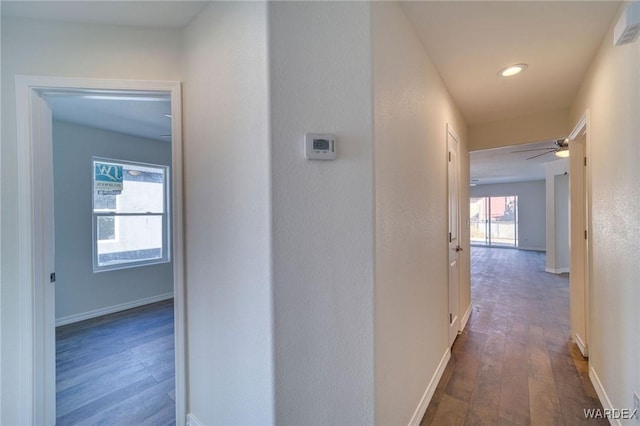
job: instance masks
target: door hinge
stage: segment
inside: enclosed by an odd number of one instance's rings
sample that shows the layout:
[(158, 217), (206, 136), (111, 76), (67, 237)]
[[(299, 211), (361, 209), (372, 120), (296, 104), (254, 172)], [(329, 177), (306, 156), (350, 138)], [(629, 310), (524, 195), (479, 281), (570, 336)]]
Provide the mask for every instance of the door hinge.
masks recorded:
[(452, 242), (452, 234), (453, 233), (449, 232), (449, 242)]
[(450, 318), (449, 319), (451, 325), (453, 321), (453, 316), (451, 312), (449, 315)]
[(451, 153), (449, 150), (448, 155), (448, 161), (451, 162)]
[(584, 157), (584, 165), (586, 168), (587, 164), (587, 157)]
[(586, 229), (584, 232), (584, 236), (585, 240), (588, 239), (588, 234)]
[(56, 275), (54, 271), (53, 273), (50, 273), (50, 283), (55, 283), (56, 279)]

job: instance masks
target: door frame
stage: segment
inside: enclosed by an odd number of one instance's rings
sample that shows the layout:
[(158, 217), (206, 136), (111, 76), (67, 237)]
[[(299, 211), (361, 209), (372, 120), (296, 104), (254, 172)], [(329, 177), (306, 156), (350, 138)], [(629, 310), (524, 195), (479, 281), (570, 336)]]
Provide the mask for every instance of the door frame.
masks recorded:
[(169, 94), (171, 99), (172, 147), (172, 178), (171, 182), (172, 200), (172, 239), (174, 298), (176, 409), (176, 425), (184, 425), (186, 417), (184, 250), (182, 162), (182, 128), (181, 83), (174, 81), (155, 81), (26, 76), (18, 75), (15, 80), (16, 96), (18, 179), (18, 208), (20, 313), (19, 321), (20, 345), (21, 408), (20, 413), (21, 424), (55, 424), (55, 294), (51, 296), (53, 287), (50, 283), (49, 274), (54, 272), (53, 233), (53, 181), (51, 112), (42, 96), (43, 91), (70, 91), (84, 93), (98, 93), (106, 91), (143, 91)]
[[(581, 231), (577, 231), (578, 235), (572, 229), (571, 242), (579, 242), (584, 254), (581, 265), (570, 264), (570, 270), (574, 271), (580, 268), (583, 270), (584, 278), (583, 282), (577, 284), (582, 286), (581, 290), (584, 295), (584, 306), (582, 307), (584, 311), (584, 337), (577, 333), (575, 329), (571, 330), (572, 338), (577, 345), (584, 357), (588, 357), (589, 349), (590, 311), (590, 283), (592, 259), (592, 251), (591, 190), (590, 153), (590, 111), (588, 108), (579, 119), (568, 137), (570, 147), (572, 142), (579, 140), (584, 138), (584, 152), (585, 162), (583, 172), (583, 188), (581, 196), (583, 197), (583, 209), (584, 227), (585, 235), (583, 236)], [(578, 309), (572, 301), (569, 308), (572, 310), (570, 318), (574, 317), (574, 310)], [(569, 250), (574, 250), (577, 248), (573, 247)], [(574, 212), (573, 206), (571, 206), (572, 212)]]

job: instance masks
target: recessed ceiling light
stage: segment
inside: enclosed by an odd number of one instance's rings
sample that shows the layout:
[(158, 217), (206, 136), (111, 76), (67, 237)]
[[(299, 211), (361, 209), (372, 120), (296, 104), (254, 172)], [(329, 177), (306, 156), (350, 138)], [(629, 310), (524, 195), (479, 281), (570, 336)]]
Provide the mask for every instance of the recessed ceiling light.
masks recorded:
[(509, 77), (514, 76), (518, 74), (527, 69), (528, 65), (523, 63), (519, 64), (516, 64), (508, 66), (500, 70), (497, 74), (498, 76), (505, 77)]

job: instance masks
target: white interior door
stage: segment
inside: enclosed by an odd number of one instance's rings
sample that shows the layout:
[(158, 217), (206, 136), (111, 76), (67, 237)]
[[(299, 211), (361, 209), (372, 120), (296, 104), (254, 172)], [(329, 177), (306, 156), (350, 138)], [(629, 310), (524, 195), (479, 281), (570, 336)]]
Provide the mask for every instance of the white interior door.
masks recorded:
[(570, 312), (572, 337), (579, 348), (583, 356), (588, 357), (589, 351), (589, 303), (591, 244), (591, 186), (589, 166), (589, 134), (588, 130), (589, 110), (587, 110), (580, 119), (569, 136), (570, 195)]
[(448, 128), (447, 136), (448, 166), (448, 226), (449, 230), (448, 237), (448, 282), (449, 316), (449, 325), (448, 334), (450, 347), (453, 343), (458, 333), (460, 325), (459, 304), (459, 281), (460, 271), (458, 254), (462, 249), (460, 245), (459, 230), (459, 196), (460, 190), (458, 154), (458, 140), (455, 134)]
[(586, 135), (570, 142), (570, 207), (571, 211), (570, 220), (570, 308), (572, 336), (584, 357), (588, 356), (588, 310), (589, 256), (589, 211), (588, 207), (589, 195), (587, 184), (588, 174), (586, 160), (587, 156), (586, 149)]

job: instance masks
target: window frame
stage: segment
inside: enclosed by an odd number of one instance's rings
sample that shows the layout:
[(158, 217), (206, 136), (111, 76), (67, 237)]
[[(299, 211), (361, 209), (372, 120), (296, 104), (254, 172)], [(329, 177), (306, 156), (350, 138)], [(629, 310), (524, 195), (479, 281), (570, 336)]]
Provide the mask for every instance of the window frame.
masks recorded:
[[(92, 263), (93, 273), (97, 273), (167, 263), (171, 262), (171, 204), (170, 166), (137, 161), (91, 156), (91, 199), (92, 233)], [(103, 162), (112, 164), (154, 168), (163, 170), (163, 186), (164, 192), (162, 213), (119, 213), (105, 209), (95, 209), (95, 162)], [(162, 257), (158, 258), (116, 263), (109, 265), (99, 265), (98, 254), (98, 242), (116, 242), (120, 239), (118, 217), (155, 217), (161, 217), (162, 226)], [(98, 228), (97, 223), (99, 217), (114, 217), (115, 240), (98, 240)]]

